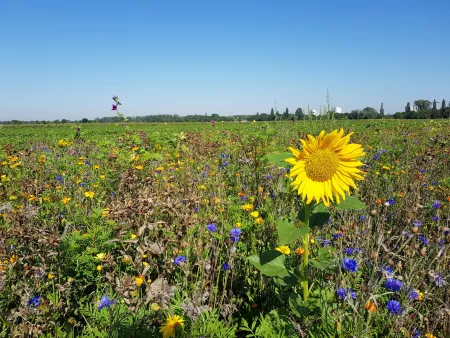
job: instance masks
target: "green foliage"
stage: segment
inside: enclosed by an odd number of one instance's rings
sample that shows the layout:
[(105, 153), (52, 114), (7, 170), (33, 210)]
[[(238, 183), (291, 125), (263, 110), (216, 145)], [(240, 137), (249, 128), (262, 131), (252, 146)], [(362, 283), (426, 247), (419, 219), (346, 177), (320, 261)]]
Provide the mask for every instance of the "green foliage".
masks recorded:
[(341, 201), (340, 203), (335, 205), (336, 210), (362, 210), (366, 208), (366, 206), (354, 196), (346, 196), (346, 199)]
[(248, 258), (249, 262), (252, 264), (264, 274), (268, 276), (272, 276), (272, 277), (276, 276), (281, 278), (290, 275), (285, 267), (285, 259), (284, 255), (280, 252), (276, 250), (270, 250), (264, 252), (259, 255), (253, 255)]
[(297, 332), (293, 323), (288, 314), (285, 310), (280, 309), (276, 310), (273, 310), (263, 317), (262, 313), (259, 318), (255, 318), (251, 326), (244, 318), (239, 329), (247, 333), (245, 337), (272, 338), (293, 338), (298, 337), (298, 332)]
[(292, 153), (288, 152), (284, 152), (282, 153), (272, 153), (267, 155), (266, 158), (268, 160), (269, 164), (279, 167), (287, 167), (288, 165), (285, 160), (288, 158), (289, 158), (293, 157)]
[(196, 338), (207, 337), (227, 338), (231, 338), (236, 337), (237, 324), (229, 326), (222, 321), (219, 314), (217, 310), (207, 311), (203, 312), (195, 322), (192, 327), (190, 337)]
[(286, 245), (294, 242), (298, 240), (304, 236), (309, 233), (309, 228), (305, 226), (297, 227), (294, 223), (284, 220), (282, 221), (277, 221), (278, 237), (278, 241), (280, 245)]

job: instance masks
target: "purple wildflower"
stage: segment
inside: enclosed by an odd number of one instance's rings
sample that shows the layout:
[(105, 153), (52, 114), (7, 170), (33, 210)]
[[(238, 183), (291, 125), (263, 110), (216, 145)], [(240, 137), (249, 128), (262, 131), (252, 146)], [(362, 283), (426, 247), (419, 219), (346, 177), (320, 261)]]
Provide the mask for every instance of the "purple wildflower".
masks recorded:
[(400, 290), (402, 286), (402, 282), (396, 279), (392, 278), (388, 278), (385, 283), (385, 285), (386, 289), (397, 292), (400, 291)]
[(355, 272), (358, 270), (358, 266), (357, 262), (353, 259), (345, 257), (344, 259), (343, 257), (343, 262), (342, 267), (346, 270), (351, 272)]
[(42, 300), (41, 296), (37, 295), (33, 297), (27, 302), (27, 306), (32, 307), (30, 306), (34, 307), (38, 307), (41, 303), (41, 299)]
[(215, 223), (211, 223), (207, 225), (206, 224), (206, 228), (209, 232), (213, 232), (217, 231), (217, 227)]
[(104, 295), (105, 296), (102, 296), (98, 304), (98, 310), (100, 310), (104, 308), (104, 307), (111, 308), (109, 307), (115, 303), (115, 301), (112, 301), (108, 296)]
[(184, 256), (177, 256), (174, 260), (174, 264), (177, 265), (181, 264), (182, 263), (186, 262), (186, 257)]
[(389, 300), (386, 307), (390, 313), (391, 312), (393, 314), (398, 314), (403, 311), (402, 310), (400, 302), (399, 302), (395, 300)]

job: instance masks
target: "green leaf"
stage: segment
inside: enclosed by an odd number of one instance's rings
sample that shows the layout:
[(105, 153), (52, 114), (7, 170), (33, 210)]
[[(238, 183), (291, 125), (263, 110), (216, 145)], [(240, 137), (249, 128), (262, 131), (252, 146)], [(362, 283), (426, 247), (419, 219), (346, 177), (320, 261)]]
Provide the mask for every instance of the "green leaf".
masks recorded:
[(311, 265), (316, 268), (320, 270), (326, 270), (334, 266), (335, 264), (335, 258), (333, 254), (335, 252), (335, 248), (327, 247), (323, 247), (318, 250), (318, 254), (317, 259), (314, 259), (310, 260)]
[[(329, 219), (330, 217), (330, 213), (327, 207), (322, 203), (316, 204), (314, 202), (309, 206), (313, 208), (312, 209), (310, 216), (309, 222), (309, 226), (311, 227), (315, 227), (324, 225)], [(305, 207), (303, 207), (299, 213), (298, 217), (303, 223), (305, 220)]]
[(296, 316), (301, 317), (307, 316), (314, 311), (315, 307), (315, 305), (307, 301), (303, 301), (299, 294), (295, 293), (291, 293), (289, 297), (289, 305), (292, 311)]
[(285, 276), (281, 278), (280, 277), (276, 277), (274, 278), (274, 282), (281, 286), (295, 286), (300, 284), (301, 277), (301, 273), (299, 269), (295, 268), (294, 270), (288, 270), (288, 276)]
[(290, 276), (284, 264), (285, 263), (285, 259), (284, 255), (280, 252), (275, 250), (270, 250), (264, 252), (259, 255), (255, 255), (248, 257), (249, 262), (252, 264), (265, 275), (273, 277), (281, 277)]
[(282, 245), (286, 245), (291, 243), (299, 239), (305, 235), (308, 234), (310, 229), (306, 226), (298, 227), (293, 223), (288, 221), (277, 221), (278, 232), (279, 244)]
[(282, 153), (275, 153), (267, 154), (266, 157), (269, 163), (278, 167), (286, 167), (290, 164), (284, 161), (288, 158), (294, 157), (293, 156), (293, 154), (289, 152), (284, 152)]
[(339, 204), (335, 205), (336, 210), (362, 210), (366, 208), (365, 204), (360, 201), (360, 200), (353, 196), (346, 196), (346, 199), (341, 201)]

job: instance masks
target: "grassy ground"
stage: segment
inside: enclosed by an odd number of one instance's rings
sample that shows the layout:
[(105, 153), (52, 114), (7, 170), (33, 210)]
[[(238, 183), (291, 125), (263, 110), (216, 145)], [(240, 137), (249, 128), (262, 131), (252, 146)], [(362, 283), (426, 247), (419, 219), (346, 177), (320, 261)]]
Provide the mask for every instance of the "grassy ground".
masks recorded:
[[(167, 316), (177, 314), (185, 322), (174, 326), (173, 335), (191, 337), (298, 337), (418, 337), (418, 333), (447, 338), (450, 334), (449, 282), (450, 124), (446, 121), (417, 121), (378, 120), (374, 121), (303, 121), (295, 123), (218, 123), (214, 129), (209, 123), (108, 125), (104, 124), (0, 126), (0, 332), (5, 336), (159, 337), (161, 325), (168, 324)], [(300, 285), (264, 275), (249, 262), (248, 257), (279, 246), (279, 223), (290, 220), (298, 226), (298, 215), (304, 204), (290, 188), (289, 165), (273, 166), (266, 155), (286, 151), (287, 147), (301, 148), (300, 138), (343, 127), (353, 133), (352, 142), (362, 144), (367, 153), (363, 161), (364, 179), (352, 193), (366, 205), (359, 212), (332, 207), (323, 213), (327, 219), (320, 226), (312, 227), (309, 240), (311, 292), (316, 292), (315, 304), (302, 304)], [(290, 253), (282, 257), (284, 264), (292, 270), (301, 265), (304, 254), (299, 240), (289, 243)], [(352, 273), (341, 267), (344, 256), (358, 263), (358, 269)], [(326, 266), (318, 267), (324, 253), (328, 253)], [(395, 315), (392, 300), (401, 304)], [(236, 228), (241, 232), (236, 242)]]

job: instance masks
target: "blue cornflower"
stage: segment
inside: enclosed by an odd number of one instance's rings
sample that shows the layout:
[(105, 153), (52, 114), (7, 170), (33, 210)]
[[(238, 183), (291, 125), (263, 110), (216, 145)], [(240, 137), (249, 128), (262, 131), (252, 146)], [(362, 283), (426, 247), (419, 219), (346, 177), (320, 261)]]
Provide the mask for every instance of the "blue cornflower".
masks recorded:
[(226, 161), (222, 164), (222, 167), (227, 167), (225, 166), (229, 165), (229, 163), (230, 162)]
[(432, 182), (432, 185), (438, 185), (438, 183), (439, 182), (436, 181)]
[(233, 236), (240, 236), (242, 232), (239, 228), (232, 228), (234, 229), (230, 230), (230, 235)]
[(389, 300), (386, 307), (390, 313), (391, 312), (393, 314), (398, 314), (403, 311), (402, 310), (400, 302), (399, 302), (395, 300)]
[(333, 237), (336, 239), (344, 237), (343, 236), (342, 232), (337, 232), (333, 234)]
[(440, 206), (440, 201), (435, 200), (433, 204), (433, 208), (436, 209), (438, 209)]
[(354, 291), (350, 288), (343, 289), (342, 287), (338, 289), (337, 292), (338, 297), (342, 299), (343, 300), (350, 299), (356, 299), (357, 295), (355, 291)]
[(291, 173), (290, 172), (290, 168), (288, 167), (287, 167), (285, 168), (284, 169), (287, 174)]
[(419, 333), (421, 332), (416, 329), (418, 328), (414, 328), (412, 332), (412, 334), (411, 338), (418, 338), (422, 337), (421, 333)]
[(62, 175), (58, 175), (56, 179), (58, 181), (62, 181), (63, 179)]
[(274, 199), (275, 197), (275, 195), (272, 191), (269, 196), (270, 198)]
[(234, 243), (239, 242), (240, 238), (240, 236), (242, 232), (239, 228), (234, 228), (230, 231), (231, 241)]
[(377, 154), (373, 156), (373, 161), (375, 161), (379, 158), (379, 154)]
[(85, 165), (90, 165), (91, 164), (90, 161), (85, 161)]
[(417, 290), (413, 289), (410, 293), (408, 297), (410, 299), (414, 299), (414, 300), (419, 298), (419, 295)]
[(423, 243), (426, 245), (430, 244), (429, 243), (429, 242), (426, 238), (422, 236), (418, 236), (418, 239)]
[(206, 228), (209, 232), (213, 232), (217, 231), (217, 227), (215, 223), (211, 223), (207, 225), (206, 224)]
[(33, 297), (27, 302), (27, 306), (37, 307), (41, 304), (41, 300), (42, 300), (41, 296), (37, 295)]
[(387, 266), (382, 266), (382, 270), (389, 276), (393, 274), (393, 269)]
[(181, 264), (182, 263), (186, 262), (186, 256), (177, 256), (174, 260), (174, 264), (177, 265)]
[(222, 270), (229, 270), (230, 267), (228, 263), (224, 263), (222, 266)]
[(247, 199), (246, 196), (242, 196), (240, 197), (241, 201), (245, 201)]
[(395, 201), (393, 198), (390, 198), (388, 201), (388, 202), (390, 206), (394, 205)]
[(424, 173), (425, 171), (426, 170), (422, 169), (418, 171), (421, 173)]
[(266, 177), (268, 179), (272, 178), (273, 177), (269, 174), (267, 174)]
[(445, 280), (441, 274), (439, 273), (437, 273), (437, 274), (433, 276), (435, 284), (437, 285), (435, 286), (441, 287), (445, 285), (446, 284)]
[(396, 279), (392, 278), (388, 278), (385, 283), (385, 285), (386, 289), (397, 292), (400, 291), (400, 290), (402, 286), (402, 282)]
[(355, 272), (358, 270), (358, 266), (357, 262), (353, 259), (345, 257), (344, 259), (343, 257), (343, 262), (342, 267), (346, 270), (350, 271), (351, 272)]
[(439, 216), (436, 216), (432, 218), (434, 221), (439, 221)]
[(324, 245), (322, 246), (328, 246), (332, 243), (331, 240), (324, 240), (322, 244)]
[(357, 251), (352, 248), (347, 248), (343, 251), (348, 255), (351, 255), (355, 253), (353, 252)]
[(104, 307), (108, 308), (116, 302), (114, 301), (112, 301), (108, 296), (104, 295), (105, 296), (102, 296), (98, 304), (98, 310), (100, 310), (104, 308)]
[(417, 227), (418, 227), (422, 226), (422, 222), (418, 220), (414, 220), (416, 221), (413, 221), (413, 225)]
[(367, 218), (363, 215), (362, 215), (358, 218), (362, 221), (363, 221)]

